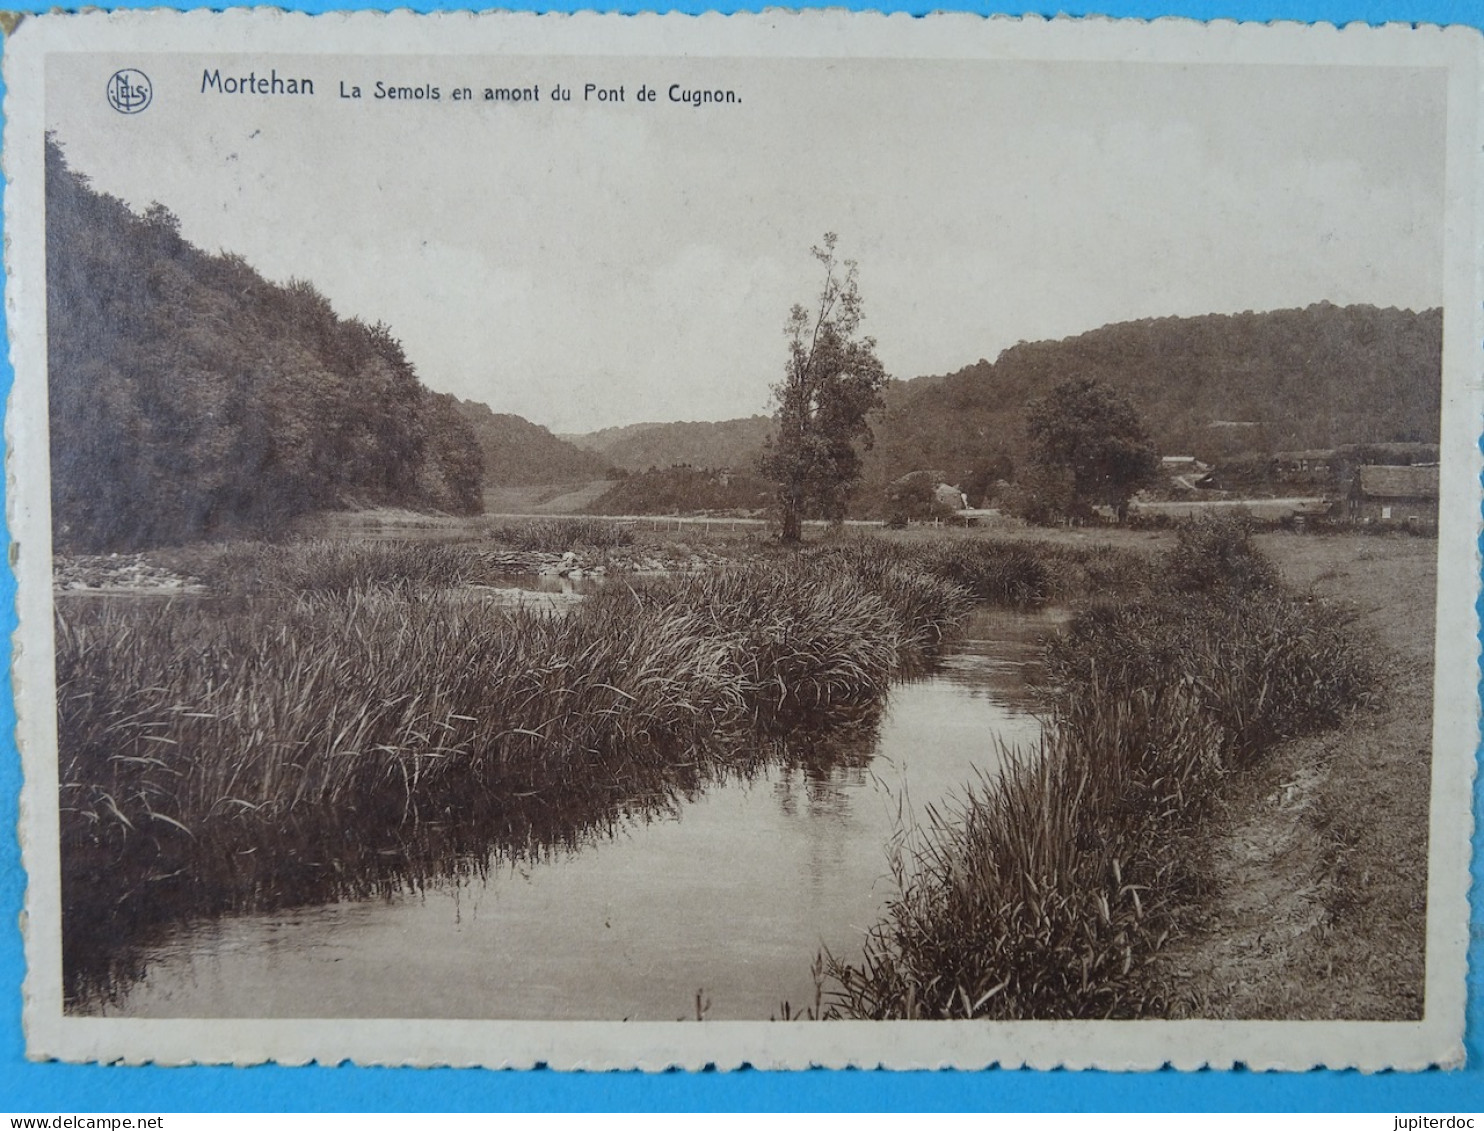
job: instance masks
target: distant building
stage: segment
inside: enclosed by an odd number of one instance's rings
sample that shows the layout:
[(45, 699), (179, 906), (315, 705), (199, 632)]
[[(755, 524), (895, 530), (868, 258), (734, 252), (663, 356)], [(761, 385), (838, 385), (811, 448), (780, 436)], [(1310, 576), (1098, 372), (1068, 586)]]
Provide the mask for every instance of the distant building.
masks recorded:
[(1439, 467), (1435, 465), (1394, 466), (1390, 465), (1366, 465), (1358, 468), (1351, 485), (1346, 508), (1348, 516), (1359, 521), (1418, 526), (1436, 526), (1439, 515)]
[(935, 498), (938, 504), (954, 511), (968, 509), (968, 500), (959, 487), (941, 482), (934, 489)]
[(1161, 469), (1174, 487), (1189, 491), (1211, 486), (1210, 466), (1191, 455), (1172, 455), (1161, 457)]
[(1336, 453), (1331, 449), (1312, 449), (1309, 450), (1278, 452), (1273, 454), (1272, 461), (1275, 471), (1280, 475), (1300, 473), (1320, 473), (1329, 471)]

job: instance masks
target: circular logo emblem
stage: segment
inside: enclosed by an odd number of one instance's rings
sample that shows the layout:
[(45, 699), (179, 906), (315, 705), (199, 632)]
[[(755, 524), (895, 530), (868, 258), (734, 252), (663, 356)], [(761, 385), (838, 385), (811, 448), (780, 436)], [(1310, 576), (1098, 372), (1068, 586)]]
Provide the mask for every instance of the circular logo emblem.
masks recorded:
[(114, 73), (108, 81), (106, 93), (109, 104), (118, 112), (128, 114), (141, 112), (148, 107), (152, 99), (152, 85), (147, 75), (137, 69), (123, 69)]

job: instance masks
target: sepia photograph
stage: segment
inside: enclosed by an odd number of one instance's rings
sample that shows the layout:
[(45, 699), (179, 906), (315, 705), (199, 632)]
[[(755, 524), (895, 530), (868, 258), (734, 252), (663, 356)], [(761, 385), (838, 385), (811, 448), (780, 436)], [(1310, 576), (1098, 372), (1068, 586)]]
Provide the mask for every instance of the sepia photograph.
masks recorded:
[(28, 19), (7, 47), (7, 226), (12, 238), (12, 526), (19, 531), (31, 1044), (45, 1056), (246, 1062), (344, 1055), (375, 1063), (926, 1065), (1038, 1064), (1428, 1067), (1462, 1056), (1469, 814), (1477, 715), (1477, 38), (1405, 31), (1024, 24), (823, 15), (694, 23), (501, 17), (308, 20), (267, 13)]

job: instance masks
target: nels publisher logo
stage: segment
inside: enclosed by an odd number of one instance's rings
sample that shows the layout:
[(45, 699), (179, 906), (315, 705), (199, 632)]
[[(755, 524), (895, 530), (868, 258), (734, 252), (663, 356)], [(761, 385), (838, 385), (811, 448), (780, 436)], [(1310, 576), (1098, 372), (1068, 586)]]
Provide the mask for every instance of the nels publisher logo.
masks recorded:
[(106, 90), (108, 102), (116, 111), (126, 114), (133, 114), (141, 112), (149, 106), (152, 99), (152, 85), (147, 75), (137, 69), (124, 69), (116, 72), (109, 79)]

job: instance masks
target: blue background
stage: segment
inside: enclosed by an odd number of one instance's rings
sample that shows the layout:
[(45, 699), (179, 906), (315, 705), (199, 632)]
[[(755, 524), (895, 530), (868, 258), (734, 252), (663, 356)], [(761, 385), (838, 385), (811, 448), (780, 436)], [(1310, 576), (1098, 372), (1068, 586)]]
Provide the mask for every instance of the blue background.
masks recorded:
[[(925, 1110), (1261, 1110), (1452, 1111), (1484, 1109), (1484, 1048), (1481, 1044), (1481, 942), (1484, 938), (1476, 893), (1471, 928), (1467, 1069), (1413, 1074), (1199, 1072), (1141, 1074), (1003, 1071), (906, 1073), (843, 1071), (636, 1074), (356, 1068), (352, 1066), (218, 1068), (101, 1067), (26, 1062), (19, 1010), (24, 964), (18, 921), (25, 887), (17, 838), (19, 761), (11, 739), (0, 764), (0, 1001), (0, 1112), (360, 1110), (373, 1111), (714, 1109)], [(1465, 24), (1484, 28), (1484, 0), (1324, 0), (1116, 2), (1096, 7), (995, 7), (955, 0), (924, 4), (834, 0), (831, 5), (924, 13), (939, 10), (1157, 18), (1170, 15), (1207, 20)], [(764, 3), (538, 3), (502, 0), (501, 7), (536, 10), (673, 11), (758, 11)], [(402, 8), (480, 7), (479, 3), (349, 2), (335, 4), (280, 0), (283, 7), (312, 12), (336, 8)], [(14, 624), (14, 578), (0, 565), (0, 649), (7, 666)], [(9, 682), (0, 683), (0, 735), (13, 736), (15, 717)], [(108, 7), (187, 7), (178, 0), (134, 0)], [(1475, 879), (1480, 879), (1480, 795), (1475, 791)], [(43, 11), (47, 2), (9, 0), (10, 10)], [(0, 357), (0, 390), (8, 395), (13, 372)]]

